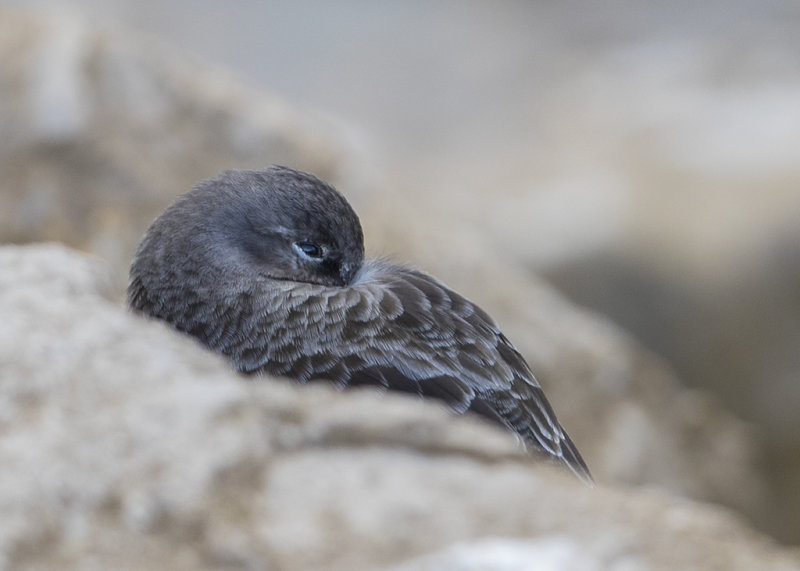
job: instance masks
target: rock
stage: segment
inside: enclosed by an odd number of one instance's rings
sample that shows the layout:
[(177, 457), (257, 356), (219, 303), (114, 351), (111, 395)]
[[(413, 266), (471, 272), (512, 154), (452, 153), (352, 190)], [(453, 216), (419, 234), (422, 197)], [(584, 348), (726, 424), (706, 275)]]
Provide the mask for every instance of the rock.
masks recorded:
[[(438, 552), (417, 558), (390, 568), (386, 571), (588, 571), (654, 569), (661, 568), (661, 561), (652, 566), (648, 557), (642, 557), (627, 550), (619, 541), (579, 541), (568, 534), (552, 534), (529, 540), (492, 538), (459, 543)], [(710, 556), (701, 561), (673, 561), (673, 565), (686, 565), (686, 569), (724, 569), (726, 562)], [(760, 569), (760, 561), (754, 559), (750, 563)]]
[(683, 500), (654, 491), (586, 487), (570, 475), (541, 464), (522, 453), (506, 433), (472, 418), (454, 418), (442, 408), (413, 398), (367, 390), (339, 393), (324, 384), (301, 386), (276, 379), (249, 380), (236, 375), (219, 358), (161, 324), (134, 317), (109, 300), (109, 273), (103, 262), (56, 245), (0, 248), (0, 459), (0, 569), (213, 569), (346, 570), (394, 566), (398, 569), (466, 569), (466, 554), (517, 570), (531, 556), (546, 563), (593, 569), (800, 569), (800, 559), (746, 527), (728, 511)]

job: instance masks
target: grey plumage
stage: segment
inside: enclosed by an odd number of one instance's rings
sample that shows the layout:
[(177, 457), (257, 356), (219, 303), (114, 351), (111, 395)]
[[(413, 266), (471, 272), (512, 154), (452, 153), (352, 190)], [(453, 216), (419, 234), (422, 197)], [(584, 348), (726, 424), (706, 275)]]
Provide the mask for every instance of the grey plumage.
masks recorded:
[(327, 379), (341, 387), (367, 384), (444, 400), (458, 413), (472, 411), (510, 428), (537, 451), (569, 466), (581, 479), (592, 480), (587, 467), (559, 422), (524, 359), (483, 310), (432, 277), (415, 270), (381, 261), (364, 261), (363, 236), (358, 217), (340, 193), (314, 176), (278, 166), (262, 171), (226, 171), (215, 179), (204, 181), (178, 199), (149, 227), (131, 265), (128, 301), (131, 309), (166, 321), (224, 355), (243, 373), (267, 373), (302, 380)]

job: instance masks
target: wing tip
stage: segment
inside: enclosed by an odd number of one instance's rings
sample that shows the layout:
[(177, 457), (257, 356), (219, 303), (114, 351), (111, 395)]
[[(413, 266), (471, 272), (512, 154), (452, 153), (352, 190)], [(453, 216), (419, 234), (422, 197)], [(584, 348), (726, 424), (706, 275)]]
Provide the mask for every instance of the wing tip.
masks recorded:
[(559, 458), (563, 464), (585, 484), (593, 488), (595, 487), (595, 481), (586, 463), (575, 445), (566, 433), (564, 433), (564, 439), (561, 446), (561, 454)]

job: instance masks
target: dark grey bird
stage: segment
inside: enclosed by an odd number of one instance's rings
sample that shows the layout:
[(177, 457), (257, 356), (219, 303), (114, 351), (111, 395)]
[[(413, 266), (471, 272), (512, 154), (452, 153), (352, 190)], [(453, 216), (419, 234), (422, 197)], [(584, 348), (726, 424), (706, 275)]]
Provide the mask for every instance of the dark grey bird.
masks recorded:
[(203, 181), (175, 201), (148, 229), (131, 264), (128, 303), (133, 310), (165, 321), (227, 357), (239, 372), (286, 376), (303, 382), (323, 378), (342, 388), (366, 384), (443, 400), (458, 413), (473, 411), (514, 431), (537, 452), (569, 467), (581, 478), (591, 482), (591, 475), (579, 452), (559, 422), (527, 363), (485, 311), (427, 274), (383, 261), (364, 261), (363, 231), (356, 213), (337, 190), (314, 176), (283, 167), (274, 167), (261, 171), (226, 171), (214, 179)]

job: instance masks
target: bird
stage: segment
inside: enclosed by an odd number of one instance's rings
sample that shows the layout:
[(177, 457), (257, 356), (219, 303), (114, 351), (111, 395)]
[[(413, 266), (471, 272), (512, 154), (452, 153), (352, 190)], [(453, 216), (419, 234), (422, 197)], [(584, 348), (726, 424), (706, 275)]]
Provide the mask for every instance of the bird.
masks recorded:
[(363, 231), (358, 216), (340, 191), (313, 175), (279, 165), (260, 170), (228, 170), (199, 183), (175, 200), (147, 229), (138, 247), (130, 267), (127, 303), (132, 312), (164, 321), (224, 356), (242, 374), (282, 376), (302, 382), (325, 379), (340, 388), (368, 385), (444, 401), (457, 414), (473, 412), (514, 432), (528, 450), (568, 469), (590, 485), (593, 478), (579, 451), (558, 420), (528, 364), (487, 312), (437, 279), (410, 266), (391, 263), (386, 258), (365, 259)]

